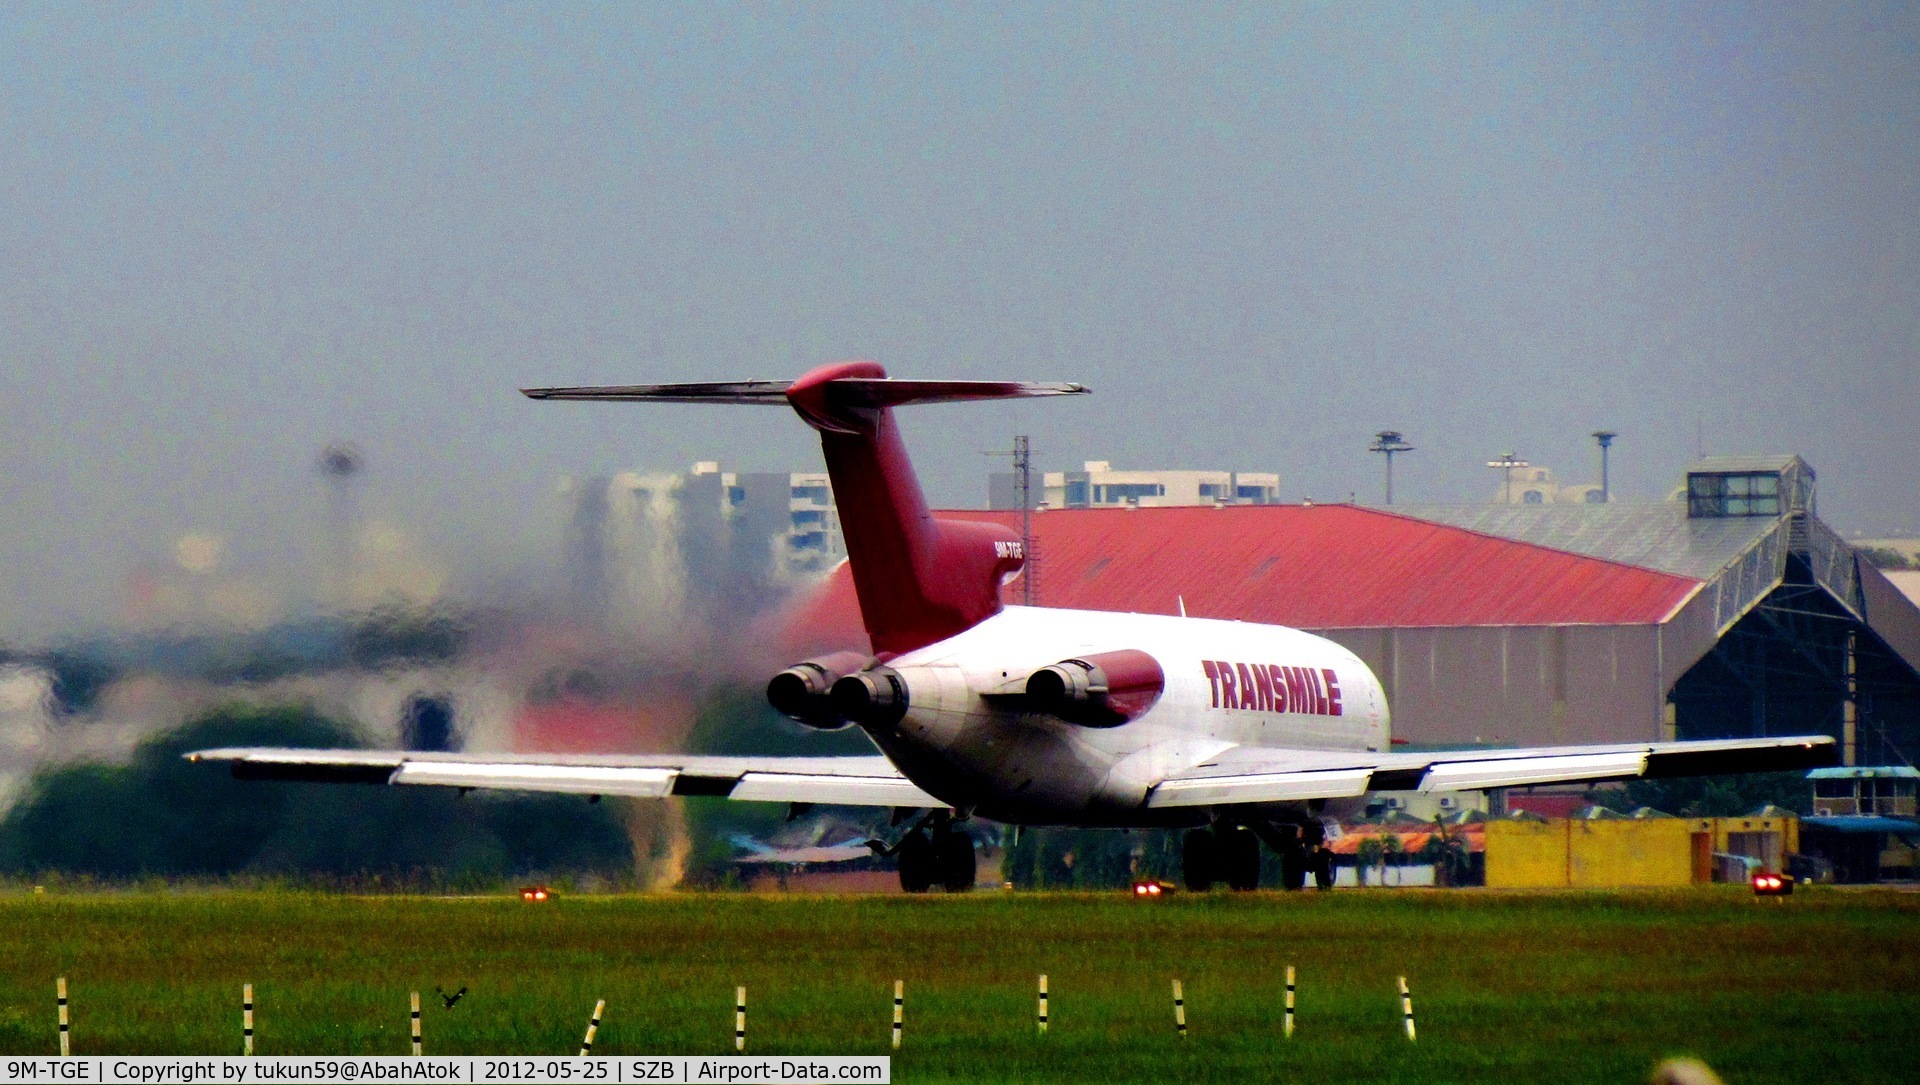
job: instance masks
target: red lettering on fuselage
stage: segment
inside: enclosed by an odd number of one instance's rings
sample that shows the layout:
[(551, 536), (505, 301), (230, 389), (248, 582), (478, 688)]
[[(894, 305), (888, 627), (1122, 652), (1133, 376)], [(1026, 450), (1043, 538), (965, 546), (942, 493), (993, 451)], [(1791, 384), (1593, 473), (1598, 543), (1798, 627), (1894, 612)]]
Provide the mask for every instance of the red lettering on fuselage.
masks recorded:
[(1341, 693), (1335, 671), (1331, 669), (1322, 669), (1327, 694), (1328, 714), (1334, 716), (1342, 715)]
[(1290, 710), (1299, 713), (1311, 713), (1311, 705), (1307, 695), (1307, 688), (1302, 668), (1289, 666), (1284, 668), (1289, 696)]
[(1267, 664), (1202, 660), (1202, 668), (1209, 681), (1212, 707), (1280, 713), (1292, 713), (1343, 716), (1342, 697), (1337, 674), (1333, 669)]

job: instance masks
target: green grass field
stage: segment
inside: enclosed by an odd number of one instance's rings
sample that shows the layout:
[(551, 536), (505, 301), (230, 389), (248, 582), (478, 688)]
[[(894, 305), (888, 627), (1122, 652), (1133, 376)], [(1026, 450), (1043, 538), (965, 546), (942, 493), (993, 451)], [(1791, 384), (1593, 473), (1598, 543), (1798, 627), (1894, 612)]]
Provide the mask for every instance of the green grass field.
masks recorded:
[[(730, 1053), (734, 985), (749, 987), (749, 1052), (887, 1054), (892, 980), (906, 980), (906, 1046), (894, 1062), (896, 1081), (1307, 1081), (1639, 1082), (1663, 1056), (1697, 1054), (1734, 1082), (1914, 1081), (1920, 1034), (1920, 895), (1814, 889), (1780, 903), (1727, 888), (1676, 892), (1519, 894), (1401, 890), (1187, 897), (1146, 905), (1119, 896), (984, 894), (966, 897), (787, 898), (736, 894), (574, 898), (533, 906), (511, 899), (356, 897), (237, 891), (0, 895), (0, 1050), (32, 1055), (56, 1050), (54, 976), (70, 980), (77, 1054), (238, 1053), (240, 984), (255, 984), (260, 1054), (405, 1054), (408, 991), (423, 992), (428, 1053), (574, 1053), (596, 997), (610, 1003), (595, 1053)], [(1298, 1034), (1281, 1039), (1282, 987), (1287, 964), (1299, 969)], [(1394, 981), (1404, 973), (1413, 987), (1419, 1042), (1404, 1040)], [(1050, 975), (1052, 1029), (1035, 1036), (1035, 979)], [(1177, 1040), (1168, 986), (1184, 982), (1191, 1035)], [(450, 1012), (431, 993), (465, 985), (470, 993)]]

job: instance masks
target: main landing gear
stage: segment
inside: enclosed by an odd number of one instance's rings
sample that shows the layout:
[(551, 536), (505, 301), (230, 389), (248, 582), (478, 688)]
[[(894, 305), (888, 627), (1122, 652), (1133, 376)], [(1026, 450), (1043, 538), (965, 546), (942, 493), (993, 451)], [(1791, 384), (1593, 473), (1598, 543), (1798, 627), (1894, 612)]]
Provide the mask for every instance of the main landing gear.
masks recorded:
[(1302, 889), (1310, 875), (1321, 890), (1333, 887), (1333, 854), (1325, 845), (1325, 829), (1318, 821), (1300, 825), (1259, 822), (1246, 826), (1220, 821), (1211, 828), (1188, 830), (1183, 841), (1183, 880), (1189, 891), (1208, 892), (1217, 882), (1239, 891), (1257, 889), (1260, 877), (1260, 841), (1264, 841), (1281, 859), (1282, 886), (1289, 891)]
[(896, 859), (901, 888), (907, 893), (925, 893), (937, 885), (953, 893), (970, 891), (974, 886), (977, 874), (975, 844), (970, 835), (953, 827), (951, 816), (935, 816), (923, 820), (907, 832), (891, 850)]

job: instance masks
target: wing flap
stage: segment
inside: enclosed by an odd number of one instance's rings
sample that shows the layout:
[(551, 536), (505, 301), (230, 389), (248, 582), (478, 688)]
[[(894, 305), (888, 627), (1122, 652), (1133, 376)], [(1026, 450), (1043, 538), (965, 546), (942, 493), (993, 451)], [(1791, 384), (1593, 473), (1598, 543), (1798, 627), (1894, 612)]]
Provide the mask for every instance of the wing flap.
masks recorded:
[(198, 762), (227, 762), (237, 779), (437, 786), (572, 794), (650, 797), (699, 795), (749, 801), (817, 803), (823, 805), (930, 808), (946, 806), (905, 778), (883, 757), (582, 756), (435, 754), (393, 751), (262, 748), (226, 748), (190, 752), (185, 758)]
[(828, 777), (756, 772), (745, 774), (727, 797), (742, 801), (807, 802), (829, 805), (906, 807), (928, 808), (944, 806), (906, 779), (898, 777)]
[(1427, 769), (1417, 788), (1423, 792), (1464, 791), (1562, 782), (1599, 781), (1634, 778), (1644, 774), (1648, 757), (1647, 750), (1614, 753), (1561, 756), (1512, 757), (1493, 760), (1456, 761), (1434, 764)]
[(224, 760), (229, 762), (233, 777), (245, 780), (271, 780), (297, 782), (387, 784), (404, 759), (403, 755), (378, 751), (270, 749), (223, 749), (200, 751), (186, 755), (188, 760)]
[(1382, 790), (1434, 792), (1470, 791), (1553, 783), (1604, 782), (1641, 777), (1794, 770), (1830, 765), (1837, 760), (1837, 746), (1830, 736), (1796, 737), (1408, 753), (1341, 752), (1243, 746), (1220, 752), (1201, 765), (1170, 775), (1149, 791), (1147, 807), (1234, 806), (1351, 797)]
[(505, 763), (442, 762), (409, 760), (401, 764), (389, 780), (394, 784), (447, 786), (561, 793), (661, 797), (672, 794), (678, 773), (668, 768), (548, 765)]
[(1292, 801), (1357, 796), (1367, 792), (1371, 769), (1360, 768), (1329, 770), (1268, 773), (1167, 780), (1154, 789), (1146, 803), (1151, 808), (1226, 805)]
[[(1697, 776), (1717, 773), (1787, 771), (1838, 764), (1838, 747), (1827, 735), (1800, 739), (1770, 740), (1729, 740), (1710, 743), (1675, 743), (1655, 744), (1649, 756), (1647, 775), (1651, 777)], [(1706, 750), (1685, 747), (1712, 747)]]
[(308, 764), (234, 761), (231, 767), (232, 775), (237, 779), (256, 781), (306, 782), (336, 784), (391, 784), (396, 766), (340, 764)]

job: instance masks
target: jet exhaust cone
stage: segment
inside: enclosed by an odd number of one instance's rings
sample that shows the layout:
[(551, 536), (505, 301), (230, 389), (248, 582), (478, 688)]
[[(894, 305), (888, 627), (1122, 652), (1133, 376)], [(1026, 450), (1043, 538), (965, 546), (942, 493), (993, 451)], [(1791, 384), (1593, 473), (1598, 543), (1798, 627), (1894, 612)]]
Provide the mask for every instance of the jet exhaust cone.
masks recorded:
[(1118, 726), (1138, 717), (1156, 702), (1164, 688), (1164, 674), (1157, 660), (1145, 651), (1125, 650), (1068, 660), (1036, 670), (1026, 682), (1026, 694), (1032, 708), (1083, 726), (1102, 728)]
[(1084, 686), (1081, 691), (1083, 696), (1078, 698), (1071, 696), (1070, 691), (1074, 684), (1069, 676), (1059, 666), (1049, 666), (1036, 671), (1028, 680), (1026, 689), (1029, 697), (1044, 711), (1056, 712), (1075, 700), (1084, 700)]
[(837, 712), (832, 706), (830, 693), (833, 683), (842, 676), (863, 666), (868, 659), (856, 653), (845, 652), (804, 661), (774, 675), (767, 685), (766, 695), (771, 706), (784, 715), (807, 726), (824, 730), (836, 730), (848, 726), (851, 721)]
[(830, 692), (830, 703), (834, 711), (844, 718), (868, 727), (886, 727), (896, 723), (904, 716), (909, 704), (907, 688), (898, 673), (883, 667), (844, 676), (834, 683)]

